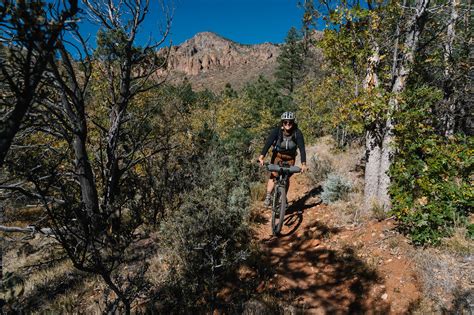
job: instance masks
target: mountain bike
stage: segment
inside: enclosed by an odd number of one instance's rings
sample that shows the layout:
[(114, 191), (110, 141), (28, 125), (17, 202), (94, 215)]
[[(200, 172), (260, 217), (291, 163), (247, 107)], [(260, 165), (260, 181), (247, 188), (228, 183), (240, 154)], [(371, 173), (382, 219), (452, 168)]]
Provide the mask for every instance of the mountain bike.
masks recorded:
[(279, 174), (275, 179), (275, 186), (272, 195), (272, 219), (271, 217), (272, 234), (276, 236), (280, 233), (284, 220), (286, 210), (288, 206), (287, 203), (286, 189), (289, 178), (291, 174), (298, 173), (302, 170), (296, 166), (291, 166), (287, 163), (283, 162), (281, 166), (274, 164), (267, 164), (267, 170), (271, 172), (275, 172)]

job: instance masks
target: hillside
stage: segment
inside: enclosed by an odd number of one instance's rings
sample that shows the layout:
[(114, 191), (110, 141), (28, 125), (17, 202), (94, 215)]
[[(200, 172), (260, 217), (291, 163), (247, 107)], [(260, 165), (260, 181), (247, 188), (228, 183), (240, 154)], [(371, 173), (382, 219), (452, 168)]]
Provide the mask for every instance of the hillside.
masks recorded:
[[(255, 80), (258, 76), (262, 75), (268, 78), (272, 78), (277, 65), (277, 58), (280, 53), (281, 45), (269, 43), (250, 45), (240, 44), (220, 36), (211, 32), (201, 32), (179, 45), (171, 47), (167, 69), (168, 78), (168, 82), (175, 83), (180, 83), (186, 76), (195, 90), (209, 89), (212, 91), (221, 91), (224, 87), (226, 83), (230, 83), (235, 89), (240, 89), (248, 82)], [(314, 38), (320, 38), (320, 32)], [(168, 51), (163, 49), (162, 54)]]
[(174, 83), (182, 81), (187, 76), (194, 89), (198, 90), (202, 90), (207, 88), (214, 91), (222, 90), (226, 83), (230, 83), (234, 87), (238, 89), (244, 86), (246, 82), (254, 80), (260, 75), (271, 77), (276, 66), (276, 60), (280, 50), (278, 45), (267, 43), (255, 45), (243, 45), (224, 38), (214, 33), (208, 32), (203, 32), (197, 34), (192, 38), (179, 45), (171, 47), (168, 65), (169, 74), (168, 81)]

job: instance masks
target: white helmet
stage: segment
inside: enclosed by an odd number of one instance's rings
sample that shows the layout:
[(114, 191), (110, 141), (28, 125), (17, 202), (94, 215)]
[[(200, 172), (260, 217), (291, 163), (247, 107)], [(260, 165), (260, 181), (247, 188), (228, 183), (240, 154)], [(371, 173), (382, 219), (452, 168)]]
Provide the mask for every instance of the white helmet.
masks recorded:
[(295, 121), (296, 119), (295, 114), (292, 112), (285, 112), (281, 115), (281, 119), (282, 121), (285, 120), (291, 120)]

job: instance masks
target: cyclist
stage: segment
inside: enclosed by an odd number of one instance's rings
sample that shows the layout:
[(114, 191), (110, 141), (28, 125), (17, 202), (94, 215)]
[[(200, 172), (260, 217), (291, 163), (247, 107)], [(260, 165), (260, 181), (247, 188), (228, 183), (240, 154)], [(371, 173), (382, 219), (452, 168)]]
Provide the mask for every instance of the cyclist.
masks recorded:
[[(286, 162), (291, 166), (295, 164), (295, 158), (297, 154), (297, 149), (300, 149), (302, 167), (301, 168), (302, 172), (306, 171), (306, 154), (303, 134), (297, 127), (295, 114), (292, 112), (284, 112), (281, 116), (281, 125), (272, 130), (267, 139), (259, 157), (259, 162), (263, 167), (265, 155), (273, 144), (271, 160), (271, 164), (282, 164), (282, 162)], [(277, 173), (271, 173), (270, 178), (267, 183), (266, 196), (264, 204), (267, 208), (271, 203), (271, 194), (275, 185), (274, 180), (278, 175)], [(288, 192), (289, 184), (289, 180), (286, 188)]]

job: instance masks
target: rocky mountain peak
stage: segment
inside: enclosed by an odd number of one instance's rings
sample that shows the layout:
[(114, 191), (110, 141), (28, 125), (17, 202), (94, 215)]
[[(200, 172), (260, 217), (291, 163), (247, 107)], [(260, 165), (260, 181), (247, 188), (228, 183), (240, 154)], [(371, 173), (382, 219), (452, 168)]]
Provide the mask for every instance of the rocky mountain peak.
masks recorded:
[[(237, 43), (212, 32), (201, 32), (182, 43), (170, 48), (167, 70), (160, 71), (167, 76), (168, 81), (174, 83), (180, 83), (186, 76), (196, 90), (208, 89), (215, 91), (221, 91), (228, 82), (237, 90), (261, 76), (272, 79), (277, 66), (277, 58), (280, 53), (281, 46), (269, 43), (250, 45)], [(319, 40), (322, 35), (322, 32), (316, 32), (310, 36), (315, 40)], [(167, 53), (169, 49), (163, 49), (161, 53)], [(320, 55), (319, 51), (315, 51), (316, 56)]]
[(188, 76), (196, 76), (202, 73), (219, 70), (220, 71), (231, 68), (237, 68), (245, 65), (259, 67), (266, 63), (274, 63), (279, 52), (279, 47), (273, 44), (243, 45), (224, 38), (212, 32), (203, 32), (197, 34), (192, 38), (177, 46), (172, 47), (168, 65), (168, 70), (182, 73)]
[(212, 32), (200, 32), (180, 45), (178, 46), (182, 48), (189, 47), (193, 47), (200, 50), (204, 49), (208, 49), (214, 47), (226, 46), (236, 44), (230, 40), (224, 38), (219, 35)]

